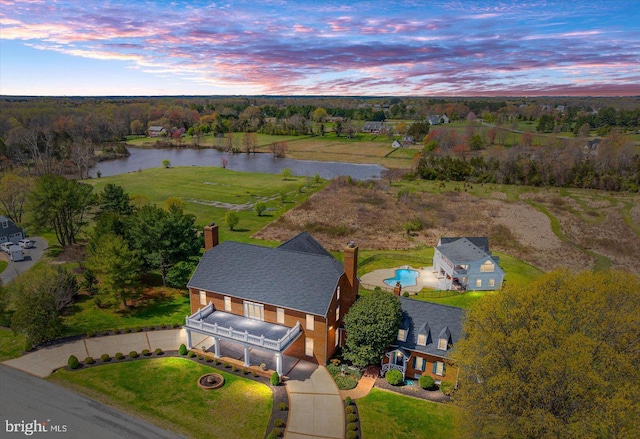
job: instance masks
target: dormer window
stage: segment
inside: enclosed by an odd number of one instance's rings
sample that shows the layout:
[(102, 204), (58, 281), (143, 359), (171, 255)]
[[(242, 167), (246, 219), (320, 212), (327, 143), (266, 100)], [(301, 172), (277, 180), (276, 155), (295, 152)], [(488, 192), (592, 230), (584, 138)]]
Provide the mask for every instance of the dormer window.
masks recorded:
[(438, 339), (438, 349), (441, 350), (446, 351), (448, 348), (449, 341), (451, 337), (451, 333), (447, 326), (440, 333)]
[(402, 342), (406, 341), (407, 333), (408, 332), (404, 329), (399, 329), (398, 332), (397, 340)]
[(2, 227), (4, 228), (8, 228), (8, 221), (3, 221), (2, 223)]
[(438, 349), (441, 350), (447, 350), (448, 340), (445, 338), (440, 338), (438, 342)]
[(488, 260), (486, 262), (481, 265), (481, 267), (480, 271), (483, 272), (494, 272), (495, 270), (495, 265), (492, 261)]
[(424, 346), (426, 346), (427, 338), (426, 334), (418, 334), (417, 343), (417, 345)]

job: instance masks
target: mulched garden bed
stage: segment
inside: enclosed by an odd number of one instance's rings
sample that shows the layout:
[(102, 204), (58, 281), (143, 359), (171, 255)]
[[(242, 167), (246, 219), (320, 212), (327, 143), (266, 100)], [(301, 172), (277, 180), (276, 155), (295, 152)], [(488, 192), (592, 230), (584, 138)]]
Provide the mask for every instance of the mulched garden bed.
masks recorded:
[(377, 378), (375, 382), (374, 386), (378, 388), (391, 391), (405, 395), (435, 402), (448, 402), (452, 399), (449, 396), (445, 395), (439, 390), (428, 390), (422, 389), (417, 383), (417, 379), (413, 385), (407, 385), (393, 386), (387, 382), (384, 378)]

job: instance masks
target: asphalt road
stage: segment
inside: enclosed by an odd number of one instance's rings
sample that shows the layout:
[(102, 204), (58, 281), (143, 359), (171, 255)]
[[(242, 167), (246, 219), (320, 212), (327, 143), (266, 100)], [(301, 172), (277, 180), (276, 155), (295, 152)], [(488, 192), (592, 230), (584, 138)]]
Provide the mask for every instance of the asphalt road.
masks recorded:
[[(41, 258), (48, 246), (48, 244), (46, 240), (40, 237), (29, 237), (36, 242), (35, 243), (34, 247), (29, 249), (24, 249), (23, 252), (26, 259), (17, 262), (9, 261), (7, 268), (0, 274), (0, 279), (5, 285), (19, 274), (24, 272), (32, 266)], [(3, 251), (3, 257), (8, 256)]]
[(177, 439), (183, 437), (159, 428), (129, 415), (74, 393), (54, 383), (38, 378), (0, 364), (0, 438), (25, 437), (27, 428), (37, 432), (30, 437), (53, 437), (87, 439)]

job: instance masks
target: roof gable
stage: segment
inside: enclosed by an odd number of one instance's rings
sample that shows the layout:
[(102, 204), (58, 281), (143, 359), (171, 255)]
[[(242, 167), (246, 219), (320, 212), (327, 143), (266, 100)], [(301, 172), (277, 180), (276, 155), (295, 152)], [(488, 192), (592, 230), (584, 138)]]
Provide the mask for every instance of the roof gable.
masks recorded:
[[(19, 227), (10, 219), (4, 216), (0, 215), (0, 237), (8, 237), (17, 233), (21, 233), (24, 234), (23, 229)], [(6, 224), (6, 227), (3, 225)]]
[(307, 232), (304, 231), (279, 246), (279, 249), (295, 251), (326, 256), (333, 257), (324, 247)]

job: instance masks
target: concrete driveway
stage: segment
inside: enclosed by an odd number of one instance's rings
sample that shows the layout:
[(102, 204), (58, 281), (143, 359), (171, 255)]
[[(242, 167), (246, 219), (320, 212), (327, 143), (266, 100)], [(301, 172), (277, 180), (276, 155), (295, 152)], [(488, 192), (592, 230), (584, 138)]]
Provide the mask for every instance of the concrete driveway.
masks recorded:
[(18, 275), (26, 271), (30, 268), (41, 258), (48, 246), (48, 242), (44, 239), (40, 237), (30, 237), (35, 243), (34, 247), (29, 249), (22, 249), (25, 257), (23, 261), (14, 262), (8, 260), (8, 256), (6, 253), (2, 252), (2, 257), (9, 261), (6, 269), (0, 274), (0, 278), (4, 285), (8, 283)]

